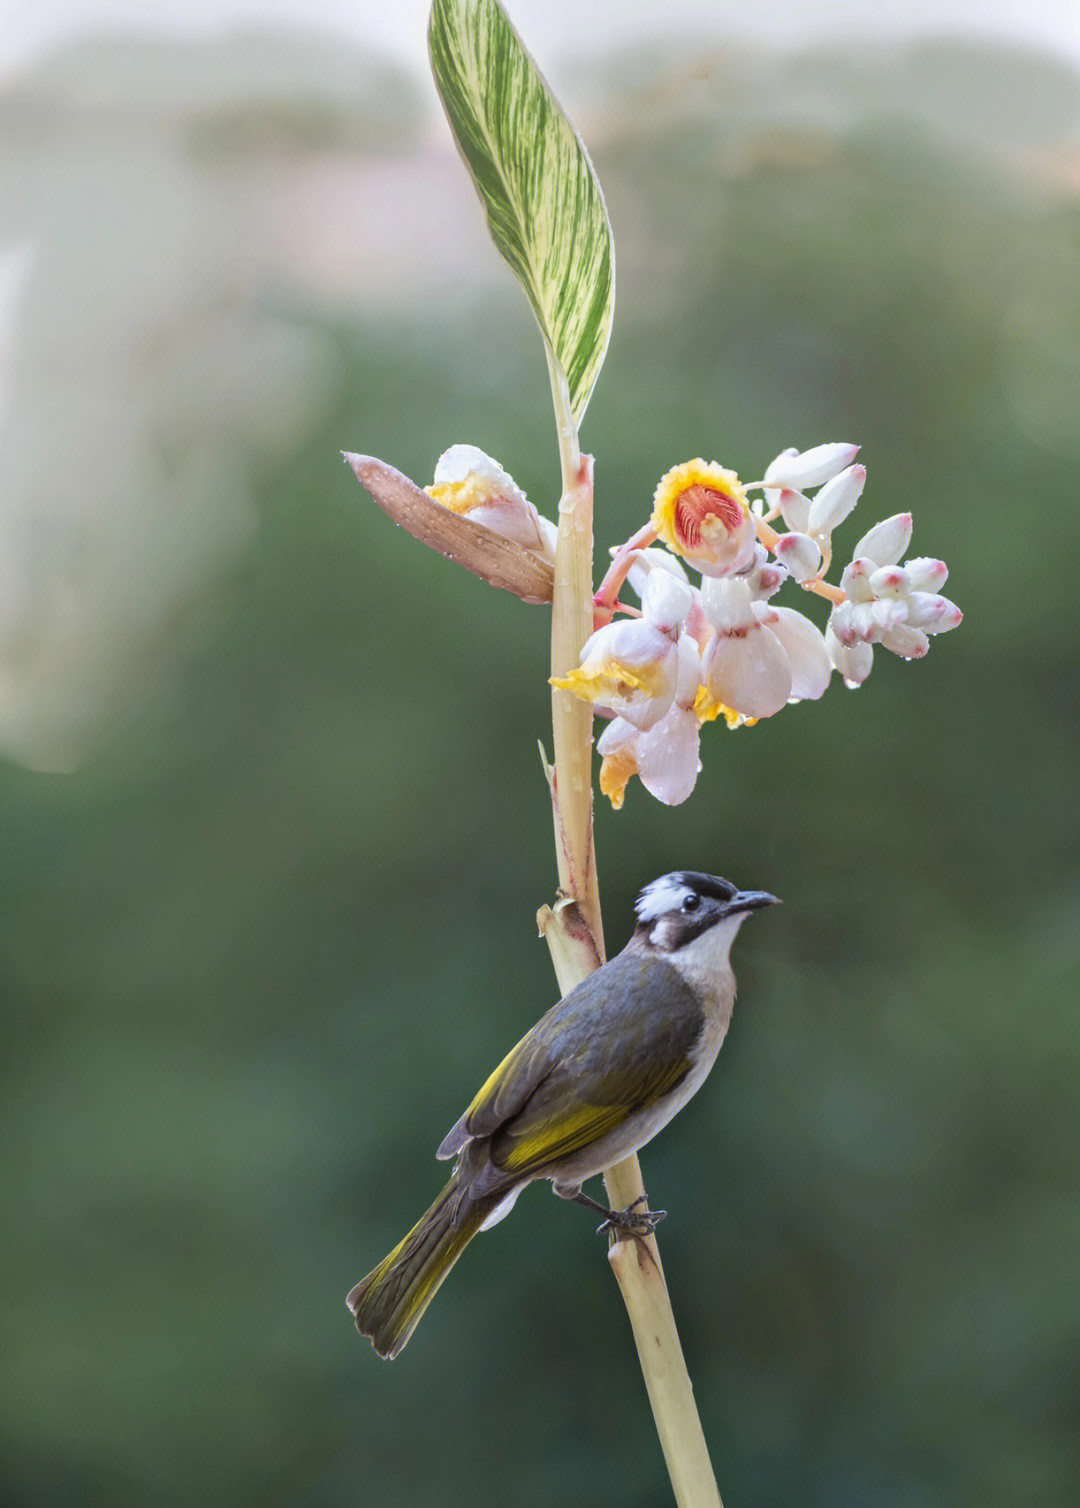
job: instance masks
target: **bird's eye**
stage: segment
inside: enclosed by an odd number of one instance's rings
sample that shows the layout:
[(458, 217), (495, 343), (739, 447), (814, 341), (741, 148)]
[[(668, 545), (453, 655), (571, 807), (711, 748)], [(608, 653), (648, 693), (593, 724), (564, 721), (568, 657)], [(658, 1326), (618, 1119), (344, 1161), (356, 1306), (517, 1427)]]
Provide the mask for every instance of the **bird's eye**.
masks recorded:
[(701, 902), (701, 897), (696, 893), (691, 892), (683, 901), (682, 908), (684, 912), (692, 913), (699, 909)]

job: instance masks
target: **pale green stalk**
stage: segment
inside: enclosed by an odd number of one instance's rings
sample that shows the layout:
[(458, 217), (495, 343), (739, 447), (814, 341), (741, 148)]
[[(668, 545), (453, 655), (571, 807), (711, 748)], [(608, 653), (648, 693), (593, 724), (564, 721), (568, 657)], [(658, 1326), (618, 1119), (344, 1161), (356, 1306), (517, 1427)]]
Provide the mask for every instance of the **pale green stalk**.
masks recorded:
[[(554, 687), (552, 695), (554, 765), (546, 768), (553, 804), (560, 899), (555, 908), (542, 908), (539, 919), (563, 994), (582, 980), (603, 961), (604, 951), (594, 848), (591, 767), (593, 707)], [(608, 1254), (626, 1307), (678, 1508), (721, 1508), (719, 1496), (673, 1316), (655, 1239), (615, 1241)], [(562, 677), (579, 664), (581, 646), (592, 631), (592, 527), (593, 481), (591, 457), (581, 455), (565, 376), (548, 350), (562, 473), (552, 612), (551, 676)], [(644, 1193), (639, 1164), (634, 1154), (604, 1174), (610, 1208), (623, 1209)]]

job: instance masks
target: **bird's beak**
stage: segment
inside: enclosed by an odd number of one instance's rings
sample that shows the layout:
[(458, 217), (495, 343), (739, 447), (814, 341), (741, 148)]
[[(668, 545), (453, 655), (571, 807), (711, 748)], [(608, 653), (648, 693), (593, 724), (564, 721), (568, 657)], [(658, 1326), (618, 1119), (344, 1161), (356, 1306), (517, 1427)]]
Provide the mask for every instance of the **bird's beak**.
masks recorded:
[(725, 916), (754, 910), (781, 903), (778, 898), (767, 892), (755, 891), (737, 892), (729, 901), (724, 910)]

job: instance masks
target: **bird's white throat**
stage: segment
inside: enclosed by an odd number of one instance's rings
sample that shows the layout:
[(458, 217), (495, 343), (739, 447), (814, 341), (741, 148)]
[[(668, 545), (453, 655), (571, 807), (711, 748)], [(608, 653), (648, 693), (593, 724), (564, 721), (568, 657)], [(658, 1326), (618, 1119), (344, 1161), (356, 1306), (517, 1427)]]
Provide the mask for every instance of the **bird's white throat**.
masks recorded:
[[(740, 912), (717, 922), (691, 941), (665, 954), (666, 960), (675, 967), (703, 1001), (714, 1002), (719, 995), (731, 999), (733, 988), (730, 951), (735, 937), (748, 912)], [(662, 931), (666, 923), (663, 919), (653, 929), (651, 941), (663, 947)]]

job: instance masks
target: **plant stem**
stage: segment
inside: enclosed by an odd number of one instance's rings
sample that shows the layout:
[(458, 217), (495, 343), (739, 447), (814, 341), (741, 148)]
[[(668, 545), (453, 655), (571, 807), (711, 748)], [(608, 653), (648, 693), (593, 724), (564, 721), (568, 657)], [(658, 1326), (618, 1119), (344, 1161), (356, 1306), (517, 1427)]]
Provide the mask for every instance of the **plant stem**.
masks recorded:
[[(546, 768), (553, 806), (560, 899), (554, 908), (542, 908), (539, 919), (564, 994), (603, 962), (604, 951), (594, 846), (591, 772), (592, 708), (566, 692), (552, 688), (554, 766)], [(629, 1316), (651, 1406), (677, 1504), (682, 1508), (722, 1508), (673, 1316), (655, 1238), (614, 1241), (608, 1255)], [(592, 554), (593, 471), (591, 457), (581, 457), (565, 379), (549, 350), (548, 359), (559, 439), (562, 480), (552, 611), (551, 676), (562, 677), (578, 665), (582, 645), (593, 629)], [(644, 1193), (637, 1156), (633, 1155), (604, 1172), (607, 1195), (612, 1209), (623, 1209)]]

